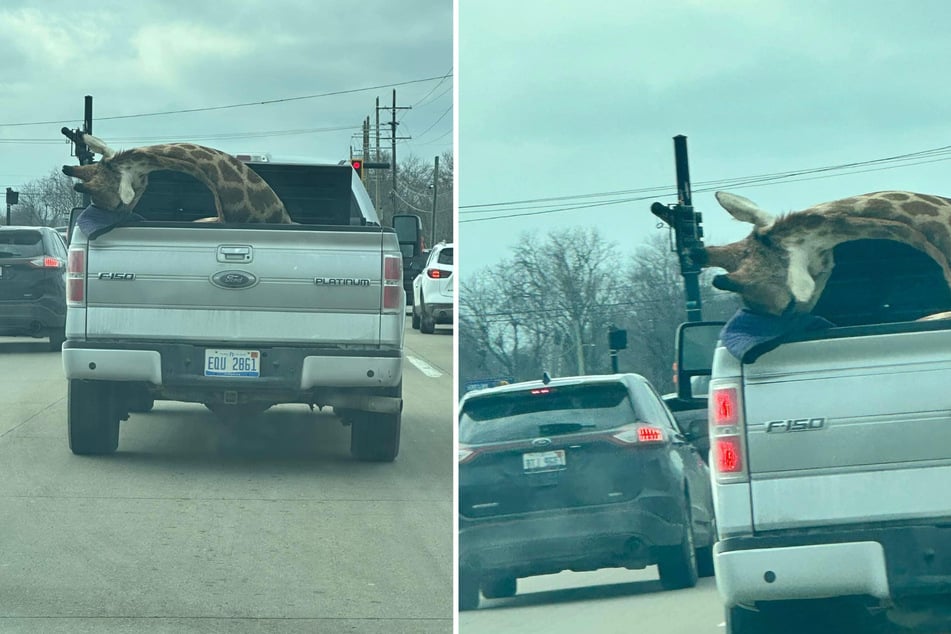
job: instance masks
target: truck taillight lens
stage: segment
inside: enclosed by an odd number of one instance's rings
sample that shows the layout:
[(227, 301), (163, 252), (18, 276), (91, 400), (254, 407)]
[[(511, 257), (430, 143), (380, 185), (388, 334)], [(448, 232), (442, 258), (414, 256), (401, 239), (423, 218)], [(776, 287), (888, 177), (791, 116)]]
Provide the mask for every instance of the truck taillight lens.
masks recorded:
[(718, 483), (748, 482), (749, 478), (748, 466), (745, 457), (745, 424), (740, 387), (737, 381), (714, 381), (711, 385), (708, 404), (709, 428), (711, 447), (711, 461), (715, 478)]
[(382, 304), (383, 311), (388, 313), (399, 312), (403, 306), (403, 289), (402, 285), (403, 281), (402, 260), (401, 256), (388, 256), (384, 256), (383, 271)]
[(68, 252), (67, 269), (67, 305), (78, 306), (85, 306), (85, 252), (81, 249), (72, 249)]
[(736, 388), (723, 388), (715, 391), (712, 396), (710, 404), (713, 424), (717, 426), (734, 425), (737, 423), (737, 414), (738, 394)]

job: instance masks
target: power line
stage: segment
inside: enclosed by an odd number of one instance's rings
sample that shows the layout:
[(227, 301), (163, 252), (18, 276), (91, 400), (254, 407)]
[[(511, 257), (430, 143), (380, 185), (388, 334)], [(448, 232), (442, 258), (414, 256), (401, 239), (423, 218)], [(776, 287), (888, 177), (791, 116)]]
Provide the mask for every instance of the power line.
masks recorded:
[[(485, 221), (546, 214), (641, 201), (658, 197), (675, 196), (676, 192), (669, 186), (657, 186), (636, 189), (532, 199), (475, 205), (460, 206), (460, 214), (473, 214), (496, 213), (500, 215), (477, 218), (459, 219), (460, 223)], [(916, 152), (858, 162), (781, 172), (699, 182), (693, 191), (699, 193), (714, 191), (729, 187), (758, 187), (784, 182), (797, 182), (906, 167), (942, 161), (951, 160), (951, 145)], [(577, 205), (568, 203), (552, 206), (545, 203), (589, 199), (613, 195), (651, 192), (650, 196), (628, 197)], [(525, 213), (509, 213), (524, 210), (532, 210)], [(911, 160), (924, 158), (928, 160)]]
[[(445, 75), (394, 83), (308, 95), (225, 105), (193, 108), (156, 112), (125, 115), (102, 116), (96, 117), (96, 121), (127, 119), (221, 110), (289, 102), (350, 94), (386, 88), (391, 88), (425, 82), (445, 79)], [(18, 127), (38, 125), (69, 124), (73, 119), (67, 120), (43, 121), (12, 123), (0, 123), (0, 127)]]

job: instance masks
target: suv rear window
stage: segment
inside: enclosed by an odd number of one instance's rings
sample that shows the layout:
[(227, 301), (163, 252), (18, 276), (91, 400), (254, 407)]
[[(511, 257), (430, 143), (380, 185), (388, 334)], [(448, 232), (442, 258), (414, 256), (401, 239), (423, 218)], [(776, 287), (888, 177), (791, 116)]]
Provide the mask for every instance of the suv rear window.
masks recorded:
[(526, 439), (539, 437), (615, 428), (621, 425), (636, 422), (637, 418), (626, 387), (620, 383), (598, 383), (539, 388), (515, 392), (506, 392), (469, 399), (464, 405), (460, 420), (459, 441), (466, 444), (478, 444)]
[(444, 264), (453, 265), (453, 248), (445, 248), (440, 251), (437, 256), (437, 264)]
[(43, 242), (41, 233), (37, 231), (26, 230), (20, 231), (14, 230), (12, 231), (0, 231), (0, 258), (10, 258), (31, 257), (45, 255)]

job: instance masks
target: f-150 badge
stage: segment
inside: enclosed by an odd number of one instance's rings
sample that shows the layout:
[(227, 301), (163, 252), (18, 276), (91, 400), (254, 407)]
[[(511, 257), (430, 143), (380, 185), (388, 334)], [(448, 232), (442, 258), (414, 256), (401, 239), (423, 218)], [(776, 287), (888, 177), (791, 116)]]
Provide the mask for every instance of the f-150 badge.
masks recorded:
[(766, 433), (772, 433), (794, 432), (807, 431), (814, 431), (824, 428), (825, 422), (825, 417), (812, 418), (792, 419), (770, 421), (766, 423)]

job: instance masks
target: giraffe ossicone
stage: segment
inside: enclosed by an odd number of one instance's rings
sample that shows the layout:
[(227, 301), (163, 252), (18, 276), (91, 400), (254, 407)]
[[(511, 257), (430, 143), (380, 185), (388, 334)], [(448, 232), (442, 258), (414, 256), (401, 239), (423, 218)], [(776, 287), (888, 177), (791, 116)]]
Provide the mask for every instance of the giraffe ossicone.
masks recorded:
[(754, 311), (778, 316), (788, 312), (809, 312), (819, 299), (834, 266), (833, 248), (841, 243), (863, 239), (881, 239), (901, 242), (926, 253), (941, 267), (946, 281), (951, 287), (951, 198), (903, 191), (880, 191), (824, 203), (799, 211), (777, 216), (761, 208), (748, 198), (724, 192), (717, 192), (716, 199), (734, 218), (754, 225), (751, 234), (742, 240), (730, 244), (695, 249), (690, 255), (700, 266), (724, 268), (728, 272), (714, 277), (714, 287), (740, 294), (746, 306)]
[(99, 162), (77, 166), (63, 165), (62, 173), (80, 180), (74, 187), (77, 192), (89, 194), (93, 204), (102, 209), (119, 213), (131, 213), (148, 186), (148, 174), (161, 169), (187, 173), (206, 185), (213, 195), (218, 221), (240, 223), (292, 223), (282, 202), (267, 183), (240, 160), (220, 150), (190, 143), (172, 143), (135, 148), (117, 152), (100, 139), (84, 133), (75, 133), (63, 127), (62, 133), (75, 142), (83, 143), (91, 150), (102, 157)]

